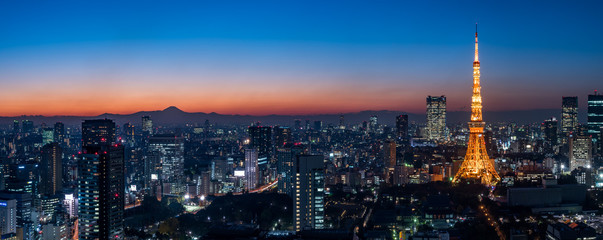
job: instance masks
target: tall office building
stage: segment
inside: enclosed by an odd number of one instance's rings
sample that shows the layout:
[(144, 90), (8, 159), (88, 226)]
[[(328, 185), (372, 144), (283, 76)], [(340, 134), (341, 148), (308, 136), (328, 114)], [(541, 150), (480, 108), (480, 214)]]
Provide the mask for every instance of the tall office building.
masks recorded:
[(134, 147), (135, 143), (135, 126), (129, 123), (125, 123), (123, 126), (123, 133), (125, 145), (129, 146), (130, 147)]
[(22, 120), (22, 133), (32, 133), (34, 129), (34, 125), (33, 121), (27, 120)]
[(87, 120), (83, 122), (82, 127), (83, 144), (82, 152), (79, 156), (78, 165), (78, 201), (79, 205), (78, 214), (78, 223), (79, 239), (123, 239), (124, 194), (125, 190), (124, 175), (124, 149), (122, 145), (114, 143), (115, 137), (115, 122), (103, 118), (102, 120)]
[(408, 115), (404, 114), (402, 115), (396, 116), (396, 136), (400, 139), (404, 139), (408, 138)]
[(256, 149), (245, 149), (245, 172), (246, 186), (246, 190), (251, 190), (255, 189), (258, 183), (259, 178), (258, 159), (258, 153)]
[(444, 141), (446, 136), (445, 137), (446, 123), (446, 96), (433, 97), (435, 96), (428, 96), (426, 100), (427, 106), (427, 129), (426, 127), (427, 139), (435, 141)]
[(340, 115), (339, 118), (339, 129), (345, 129), (345, 124), (344, 115)]
[(588, 168), (592, 167), (592, 140), (591, 136), (587, 135), (580, 134), (576, 134), (570, 137), (569, 144), (569, 158), (570, 162), (569, 171), (571, 171), (579, 167)]
[(259, 157), (262, 158), (266, 157), (270, 158), (272, 150), (272, 127), (266, 126), (268, 127), (258, 126), (249, 126), (248, 131), (250, 138), (250, 147), (256, 149)]
[(383, 148), (382, 153), (384, 165), (388, 168), (391, 168), (392, 171), (396, 164), (396, 142), (392, 140), (386, 140), (383, 144)]
[(541, 129), (543, 133), (544, 143), (544, 149), (546, 153), (553, 153), (558, 143), (557, 120), (554, 118), (553, 118), (545, 120), (542, 124)]
[(8, 167), (8, 177), (6, 180), (6, 190), (13, 192), (22, 192), (29, 193), (33, 196), (37, 196), (39, 193), (39, 165), (36, 163), (30, 163), (14, 164), (10, 164)]
[(322, 155), (297, 155), (295, 165), (295, 183), (293, 200), (294, 206), (293, 213), (294, 223), (294, 231), (300, 231), (306, 229), (324, 229), (324, 194), (324, 161)]
[(20, 131), (20, 124), (18, 120), (14, 120), (13, 125), (13, 132), (15, 133), (19, 133)]
[(62, 144), (64, 143), (65, 133), (65, 128), (63, 123), (61, 122), (56, 122), (54, 125), (54, 142), (56, 142), (60, 144)]
[(42, 145), (45, 145), (51, 143), (55, 141), (54, 134), (54, 129), (52, 128), (43, 128), (42, 131)]
[(46, 195), (54, 195), (62, 191), (62, 149), (57, 142), (53, 142), (43, 146), (41, 153), (40, 172), (40, 193)]
[(153, 123), (150, 116), (142, 116), (142, 132), (148, 136), (152, 135), (153, 133)]
[(112, 120), (106, 119), (98, 119), (94, 120), (85, 120), (82, 124), (82, 148), (90, 146), (109, 145), (115, 142), (116, 136), (116, 128), (115, 124)]
[(314, 121), (314, 130), (319, 131), (321, 131), (323, 127), (323, 122), (321, 121), (316, 120), (318, 121)]
[(287, 144), (277, 149), (277, 171), (279, 175), (279, 180), (277, 185), (279, 193), (283, 193), (293, 197), (293, 192), (294, 178), (293, 174), (295, 171), (294, 166), (297, 155), (303, 154), (307, 152), (306, 146), (301, 144)]
[(35, 228), (34, 223), (32, 218), (33, 206), (33, 202), (31, 193), (18, 192), (2, 191), (0, 194), (0, 199), (15, 199), (17, 212), (16, 211), (17, 231), (17, 237), (23, 236), (22, 240), (23, 239), (35, 239)]
[(562, 104), (561, 127), (561, 143), (566, 144), (568, 140), (569, 135), (575, 130), (579, 123), (578, 120), (578, 97), (574, 96), (570, 97), (562, 97)]
[(77, 218), (77, 213), (78, 203), (76, 198), (74, 198), (74, 193), (64, 194), (63, 206), (66, 211), (66, 212), (70, 219)]
[(593, 95), (588, 95), (588, 110), (587, 108), (588, 113), (587, 118), (588, 134), (592, 136), (594, 145), (593, 148), (595, 152), (600, 153), (601, 151), (602, 134), (601, 133), (603, 126), (603, 95), (598, 94), (596, 91)]
[(15, 199), (0, 199), (0, 229), (1, 239), (16, 239), (17, 221), (17, 204)]
[(160, 164), (160, 169), (161, 169), (159, 178), (164, 184), (168, 183), (172, 184), (170, 193), (175, 194), (183, 191), (184, 183), (184, 142), (182, 138), (173, 134), (160, 134), (152, 136), (149, 140), (149, 158), (156, 158), (155, 161)]
[(373, 133), (377, 132), (378, 128), (378, 117), (375, 115), (373, 115), (369, 117), (368, 128), (368, 132), (372, 132)]
[(285, 127), (279, 126), (274, 128), (274, 142), (276, 147), (281, 147), (289, 143), (292, 141), (291, 130), (289, 127)]

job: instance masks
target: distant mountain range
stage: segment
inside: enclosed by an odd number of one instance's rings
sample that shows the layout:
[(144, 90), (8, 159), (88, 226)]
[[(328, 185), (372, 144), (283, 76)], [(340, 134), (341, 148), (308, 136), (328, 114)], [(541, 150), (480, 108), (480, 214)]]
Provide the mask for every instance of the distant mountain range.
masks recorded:
[[(185, 112), (173, 106), (163, 110), (153, 111), (143, 111), (130, 114), (113, 114), (107, 113), (96, 116), (30, 116), (0, 117), (0, 125), (12, 124), (13, 120), (31, 120), (37, 125), (42, 123), (53, 124), (60, 121), (68, 125), (80, 125), (83, 120), (103, 118), (113, 119), (119, 125), (129, 122), (136, 125), (140, 125), (142, 116), (150, 116), (155, 124), (164, 125), (181, 125), (189, 123), (193, 124), (197, 123), (201, 124), (208, 120), (213, 124), (249, 124), (253, 122), (260, 122), (266, 125), (276, 125), (293, 126), (295, 119), (301, 119), (303, 125), (305, 120), (315, 121), (320, 120), (325, 124), (330, 124), (339, 125), (339, 114), (295, 115), (267, 115), (263, 116), (241, 115), (232, 115), (213, 113), (204, 113), (200, 112), (194, 113)], [(500, 122), (533, 123), (540, 122), (551, 117), (559, 118), (560, 113), (560, 109), (540, 109), (536, 110), (483, 112), (485, 122)], [(376, 115), (380, 124), (394, 125), (396, 115), (404, 114), (404, 112), (383, 110), (381, 111), (365, 111), (353, 113), (344, 113), (345, 124), (357, 124), (368, 120), (370, 116)], [(455, 111), (457, 112), (447, 112), (447, 122), (450, 124), (467, 122), (470, 116), (470, 112)], [(418, 114), (408, 113), (410, 122), (420, 123), (424, 123), (426, 119), (425, 114)]]

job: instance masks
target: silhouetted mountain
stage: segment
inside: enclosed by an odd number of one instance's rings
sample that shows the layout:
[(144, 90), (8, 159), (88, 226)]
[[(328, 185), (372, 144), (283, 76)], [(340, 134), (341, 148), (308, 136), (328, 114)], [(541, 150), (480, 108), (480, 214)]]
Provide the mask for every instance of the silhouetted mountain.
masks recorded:
[[(258, 121), (266, 125), (276, 125), (293, 126), (295, 119), (301, 119), (303, 125), (305, 120), (315, 121), (319, 120), (326, 124), (339, 125), (339, 114), (297, 115), (270, 115), (262, 116), (240, 115), (227, 115), (215, 113), (187, 113), (173, 106), (163, 110), (153, 111), (143, 111), (131, 114), (113, 114), (107, 113), (96, 116), (53, 116), (49, 117), (43, 116), (34, 116), (0, 117), (0, 124), (4, 125), (8, 124), (12, 124), (13, 120), (32, 120), (37, 125), (43, 123), (50, 125), (59, 121), (69, 125), (80, 125), (83, 120), (90, 119), (106, 118), (115, 120), (117, 124), (121, 125), (127, 122), (140, 126), (141, 116), (150, 115), (154, 123), (161, 125), (180, 125), (188, 123), (194, 124), (196, 123), (201, 124), (208, 120), (215, 124), (249, 124)], [(502, 122), (533, 123), (540, 122), (551, 117), (555, 117), (559, 118), (560, 113), (560, 109), (540, 109), (538, 110), (514, 111), (484, 112), (484, 120), (487, 122)], [(376, 115), (380, 124), (394, 125), (396, 115), (404, 114), (403, 112), (382, 110), (383, 111), (365, 111), (354, 113), (344, 113), (345, 124), (357, 124), (368, 120), (370, 116)], [(450, 124), (467, 122), (470, 116), (470, 112), (447, 112), (447, 122)], [(409, 113), (409, 121), (417, 123), (424, 123), (426, 118), (425, 114), (419, 114)]]

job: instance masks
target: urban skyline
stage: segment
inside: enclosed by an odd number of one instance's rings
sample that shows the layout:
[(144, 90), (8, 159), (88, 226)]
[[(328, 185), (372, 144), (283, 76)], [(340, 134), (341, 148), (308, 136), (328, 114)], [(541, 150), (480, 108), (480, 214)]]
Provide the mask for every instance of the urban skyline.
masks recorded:
[[(603, 78), (603, 31), (598, 1), (568, 5), (545, 2), (472, 3), (462, 2), (433, 4), (396, 2), (284, 3), (255, 2), (230, 5), (208, 2), (173, 4), (138, 2), (109, 5), (75, 1), (65, 5), (56, 2), (27, 6), (17, 2), (0, 3), (0, 35), (0, 61), (0, 116), (0, 240), (86, 240), (256, 239), (307, 240), (499, 240), (514, 239), (587, 240), (603, 239), (603, 95), (594, 90)], [(475, 31), (465, 31), (475, 23)], [(582, 25), (569, 24), (590, 20)]]
[[(471, 77), (471, 72), (464, 69), (462, 59), (470, 59), (469, 25), (480, 22), (485, 61), (483, 83), (486, 88), (484, 107), (493, 111), (545, 109), (557, 108), (559, 101), (558, 96), (579, 96), (579, 109), (586, 109), (586, 95), (601, 87), (598, 81), (603, 75), (600, 68), (603, 36), (597, 29), (603, 28), (603, 17), (595, 10), (601, 8), (600, 2), (583, 2), (572, 4), (541, 2), (523, 2), (463, 4), (442, 3), (437, 9), (421, 3), (341, 4), (331, 3), (315, 9), (309, 4), (240, 3), (239, 8), (218, 4), (148, 5), (136, 12), (137, 3), (121, 4), (118, 9), (92, 3), (73, 3), (66, 9), (52, 3), (39, 3), (39, 7), (29, 7), (16, 2), (3, 2), (1, 9), (3, 37), (0, 41), (0, 80), (4, 86), (0, 92), (0, 101), (6, 104), (0, 109), (0, 116), (39, 115), (70, 115), (93, 116), (107, 112), (120, 114), (154, 110), (175, 106), (189, 112), (215, 112), (223, 114), (249, 114), (253, 115), (342, 113), (369, 110), (389, 110), (416, 113), (424, 112), (423, 96), (444, 94), (448, 99), (448, 111), (468, 111), (470, 106), (466, 92), (472, 86), (464, 80)], [(536, 10), (544, 6), (552, 12), (563, 11), (561, 19)], [(293, 87), (297, 89), (294, 95), (284, 93)], [(166, 21), (155, 20), (153, 16), (166, 16)], [(100, 91), (87, 91), (91, 86)]]

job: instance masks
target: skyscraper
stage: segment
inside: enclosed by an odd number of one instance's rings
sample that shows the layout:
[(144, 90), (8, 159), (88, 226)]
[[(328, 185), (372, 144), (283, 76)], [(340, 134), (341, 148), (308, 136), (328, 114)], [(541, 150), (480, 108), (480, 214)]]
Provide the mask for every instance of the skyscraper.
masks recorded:
[(36, 163), (27, 162), (29, 163), (15, 164), (10, 164), (8, 167), (9, 175), (6, 181), (6, 190), (13, 192), (24, 192), (29, 193), (33, 196), (37, 196), (39, 192), (39, 165)]
[(396, 116), (396, 134), (399, 139), (406, 139), (408, 136), (408, 115), (404, 114), (402, 115)]
[(55, 141), (54, 134), (54, 129), (52, 128), (43, 128), (42, 131), (42, 145), (45, 145), (51, 143)]
[(593, 148), (597, 153), (601, 152), (601, 145), (602, 137), (601, 133), (603, 126), (603, 95), (598, 94), (596, 90), (593, 95), (588, 95), (588, 113), (587, 118), (588, 134), (592, 136), (592, 139), (594, 144)]
[(324, 229), (324, 185), (324, 163), (323, 156), (319, 155), (297, 155), (295, 165), (295, 184), (293, 200), (294, 204), (293, 214), (294, 222), (294, 231), (300, 231), (306, 229)]
[(22, 133), (32, 133), (34, 129), (34, 125), (33, 121), (27, 120), (22, 120)]
[(171, 187), (170, 194), (176, 194), (183, 191), (184, 183), (184, 142), (182, 138), (173, 134), (160, 134), (152, 136), (149, 140), (149, 158), (156, 158), (155, 161), (160, 164), (160, 168), (161, 170), (159, 178), (165, 183), (170, 183)]
[(445, 141), (446, 117), (446, 96), (433, 97), (435, 96), (428, 96), (426, 100), (427, 106), (427, 126), (426, 130), (427, 134), (427, 139), (435, 141)]
[(82, 123), (83, 148), (78, 161), (78, 201), (79, 205), (78, 214), (78, 223), (79, 239), (123, 239), (124, 194), (125, 190), (124, 175), (124, 150), (123, 146), (115, 143), (115, 122), (106, 119), (87, 120)]
[(0, 229), (1, 239), (16, 239), (17, 217), (16, 219), (17, 213), (17, 204), (15, 199), (0, 199)]
[(387, 139), (383, 144), (382, 151), (382, 155), (384, 166), (385, 166), (384, 171), (384, 175), (387, 183), (391, 183), (390, 180), (390, 176), (393, 175), (397, 161), (396, 158), (396, 142), (391, 139)]
[(274, 128), (275, 133), (274, 134), (274, 138), (275, 146), (277, 147), (281, 147), (291, 142), (291, 133), (292, 135), (290, 127), (286, 127), (279, 126)]
[(0, 199), (16, 199), (16, 206), (17, 236), (22, 234), (23, 238), (21, 239), (34, 239), (35, 232), (35, 228), (34, 223), (32, 220), (33, 204), (32, 196), (30, 193), (20, 192), (16, 192), (4, 191), (0, 193)]
[(256, 149), (259, 157), (263, 158), (265, 157), (270, 158), (272, 150), (272, 127), (266, 126), (267, 127), (261, 126), (251, 126), (248, 128), (250, 139), (250, 147)]
[(478, 56), (478, 41), (477, 26), (476, 24), (475, 43), (475, 53), (473, 65), (473, 86), (471, 108), (471, 118), (469, 124), (469, 132), (470, 132), (467, 151), (466, 152), (465, 158), (459, 170), (454, 177), (453, 182), (460, 182), (461, 179), (468, 179), (480, 181), (482, 184), (491, 185), (495, 185), (500, 179), (500, 177), (496, 171), (494, 166), (494, 162), (488, 155), (485, 143), (484, 132), (485, 123), (482, 118), (482, 103), (480, 77), (480, 64)]
[(54, 195), (60, 193), (62, 190), (62, 149), (57, 142), (55, 142), (44, 145), (42, 149), (40, 166), (40, 179), (41, 177), (40, 186), (40, 193), (46, 195)]
[(153, 124), (152, 120), (150, 116), (142, 116), (142, 132), (148, 136), (152, 135), (153, 133)]
[(125, 123), (123, 126), (123, 132), (125, 143), (130, 147), (134, 147), (135, 143), (135, 126), (129, 123)]
[(54, 125), (54, 142), (56, 142), (60, 144), (63, 144), (65, 136), (65, 128), (63, 123), (61, 122), (56, 122)]
[(319, 120), (315, 121), (314, 122), (314, 130), (317, 131), (321, 131), (323, 126), (321, 125), (323, 125), (322, 121), (317, 121)]
[(259, 174), (258, 163), (258, 153), (256, 149), (245, 149), (245, 172), (246, 186), (246, 190), (251, 190), (255, 189), (258, 183)]
[(545, 120), (542, 124), (542, 131), (544, 135), (544, 147), (545, 153), (553, 153), (558, 143), (557, 132), (557, 120), (554, 118), (553, 118)]
[(18, 120), (14, 120), (13, 125), (13, 132), (15, 133), (19, 133), (20, 131), (20, 127), (19, 122)]
[(276, 154), (278, 164), (277, 165), (277, 171), (279, 175), (278, 188), (278, 192), (287, 194), (293, 198), (293, 187), (295, 179), (293, 175), (295, 171), (294, 166), (296, 160), (296, 156), (305, 153), (307, 150), (306, 146), (299, 144), (287, 144), (283, 146), (278, 148)]
[(373, 133), (377, 132), (378, 128), (378, 117), (375, 115), (371, 115), (369, 119), (368, 132), (372, 132)]
[(106, 119), (97, 119), (95, 120), (85, 120), (82, 124), (82, 148), (85, 148), (89, 146), (109, 145), (115, 142), (116, 136), (115, 128), (115, 124), (112, 120)]
[(590, 168), (592, 165), (592, 139), (590, 135), (578, 134), (574, 134), (569, 141), (569, 158), (570, 162), (569, 171), (573, 170), (580, 167), (586, 168)]
[(573, 132), (578, 125), (578, 99), (575, 95), (571, 97), (562, 97), (562, 104), (561, 127), (561, 141), (564, 145), (568, 142), (568, 138), (571, 132)]

